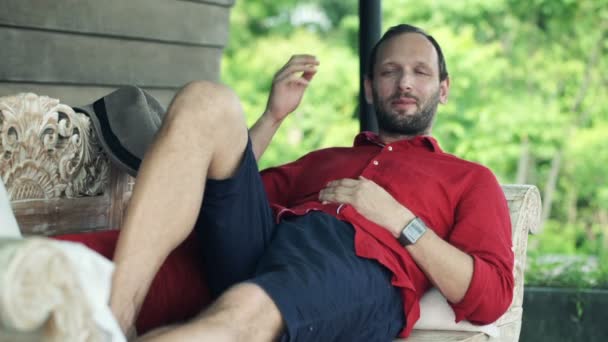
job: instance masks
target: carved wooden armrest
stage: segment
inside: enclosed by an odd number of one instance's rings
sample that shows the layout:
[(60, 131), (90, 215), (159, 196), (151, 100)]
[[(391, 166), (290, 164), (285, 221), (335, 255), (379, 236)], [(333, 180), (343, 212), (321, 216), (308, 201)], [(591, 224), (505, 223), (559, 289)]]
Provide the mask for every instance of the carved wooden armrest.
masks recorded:
[(0, 175), (6, 187), (23, 234), (50, 234), (110, 228), (119, 224), (125, 197), (128, 193), (128, 177), (111, 166), (97, 141), (89, 118), (55, 99), (30, 93), (22, 93), (12, 96), (0, 97)]

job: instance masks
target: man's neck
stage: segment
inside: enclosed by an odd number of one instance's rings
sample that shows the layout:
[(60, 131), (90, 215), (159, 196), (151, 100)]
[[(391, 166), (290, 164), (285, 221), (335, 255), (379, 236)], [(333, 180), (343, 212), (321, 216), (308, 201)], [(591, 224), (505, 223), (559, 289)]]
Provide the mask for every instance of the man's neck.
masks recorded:
[(414, 135), (408, 135), (391, 133), (384, 131), (380, 130), (378, 135), (380, 140), (384, 143), (388, 144), (401, 140), (412, 139), (418, 136), (422, 136), (429, 135), (429, 132), (424, 132), (420, 134)]

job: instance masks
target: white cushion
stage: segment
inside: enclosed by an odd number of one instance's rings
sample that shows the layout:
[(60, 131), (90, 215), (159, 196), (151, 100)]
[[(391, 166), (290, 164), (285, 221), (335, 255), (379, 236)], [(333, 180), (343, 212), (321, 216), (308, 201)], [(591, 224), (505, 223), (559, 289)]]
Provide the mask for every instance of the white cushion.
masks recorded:
[(112, 262), (90, 249), (79, 243), (55, 240), (42, 237), (29, 237), (22, 239), (0, 238), (0, 341), (16, 341), (15, 335), (21, 334), (5, 333), (7, 331), (27, 333), (20, 340), (55, 341), (86, 341), (125, 342), (126, 340), (108, 305), (110, 296), (111, 278), (114, 267)]
[(482, 332), (492, 337), (499, 337), (499, 330), (495, 323), (484, 325), (475, 325), (467, 321), (455, 322), (455, 315), (447, 300), (436, 288), (432, 288), (421, 298), (420, 305), (421, 314), (419, 319), (414, 326), (414, 329), (423, 330), (444, 330), (471, 331)]

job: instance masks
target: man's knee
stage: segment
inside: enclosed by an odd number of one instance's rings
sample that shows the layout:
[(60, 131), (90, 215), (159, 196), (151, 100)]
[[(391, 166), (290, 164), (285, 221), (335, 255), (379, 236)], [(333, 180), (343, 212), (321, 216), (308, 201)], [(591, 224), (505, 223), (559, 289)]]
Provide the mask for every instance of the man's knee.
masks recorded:
[(187, 84), (179, 90), (172, 102), (165, 117), (164, 126), (172, 127), (177, 126), (180, 131), (191, 129), (201, 132), (209, 131), (209, 133), (213, 133), (220, 132), (224, 129), (229, 129), (245, 125), (245, 121), (241, 104), (238, 97), (233, 90), (226, 86), (221, 84), (208, 81), (194, 81)]
[(283, 321), (280, 312), (272, 300), (266, 292), (256, 284), (248, 283), (242, 283), (234, 286), (227, 290), (218, 300), (214, 305), (217, 305), (217, 309), (221, 311), (225, 310), (229, 312), (235, 326), (239, 330), (239, 334), (244, 335), (250, 340), (270, 340), (276, 338), (280, 334), (283, 329)]

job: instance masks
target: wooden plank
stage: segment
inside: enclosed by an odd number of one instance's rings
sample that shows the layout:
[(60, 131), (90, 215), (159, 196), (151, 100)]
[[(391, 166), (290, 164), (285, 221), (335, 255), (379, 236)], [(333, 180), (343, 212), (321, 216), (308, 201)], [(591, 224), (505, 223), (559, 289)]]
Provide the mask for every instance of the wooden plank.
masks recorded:
[(71, 199), (64, 198), (43, 200), (25, 200), (12, 202), (13, 210), (23, 235), (50, 235), (70, 233), (83, 231), (109, 228), (109, 196), (88, 197), (84, 197)]
[[(4, 83), (0, 82), (0, 96), (5, 96), (12, 95), (23, 92), (31, 92), (40, 95), (47, 96), (58, 99), (63, 103), (72, 106), (77, 106), (91, 103), (116, 89), (116, 87), (93, 86), (87, 85), (73, 85), (51, 84), (27, 83)], [(167, 108), (177, 89), (157, 89), (143, 88), (147, 92), (154, 97), (166, 108)]]
[(16, 29), (0, 27), (0, 40), (3, 44), (0, 55), (3, 66), (0, 70), (0, 80), (67, 83), (101, 85), (137, 84), (143, 87), (159, 87), (163, 88), (178, 87), (194, 79), (217, 80), (219, 76), (220, 62), (222, 50), (218, 48), (176, 45), (137, 41), (128, 41), (116, 39)]
[(90, 0), (56, 0), (52, 1), (40, 0), (3, 0), (0, 15), (0, 25), (86, 34), (105, 35), (138, 39), (167, 41), (188, 44), (222, 46), (226, 44), (228, 37), (230, 8), (226, 7), (230, 1), (217, 1), (201, 3), (186, 1), (148, 0), (106, 0), (102, 1)]

